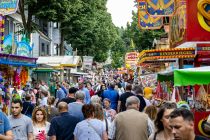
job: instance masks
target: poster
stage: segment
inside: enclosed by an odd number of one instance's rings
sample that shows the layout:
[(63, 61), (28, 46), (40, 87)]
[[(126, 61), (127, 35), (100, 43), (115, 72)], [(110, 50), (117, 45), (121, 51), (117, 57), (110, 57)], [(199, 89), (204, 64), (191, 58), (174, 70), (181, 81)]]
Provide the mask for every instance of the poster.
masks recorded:
[(19, 0), (0, 0), (0, 14), (5, 15), (7, 15), (15, 13), (17, 11), (18, 5)]
[(92, 68), (93, 61), (93, 57), (91, 56), (83, 56), (83, 68), (86, 69), (91, 70)]

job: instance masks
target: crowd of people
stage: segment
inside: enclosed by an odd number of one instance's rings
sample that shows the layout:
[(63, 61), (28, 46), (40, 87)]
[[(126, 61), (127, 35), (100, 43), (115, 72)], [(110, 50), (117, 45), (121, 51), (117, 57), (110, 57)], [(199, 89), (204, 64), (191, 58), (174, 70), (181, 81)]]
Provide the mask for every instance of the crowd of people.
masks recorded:
[(177, 108), (176, 103), (167, 101), (163, 102), (160, 106), (156, 106), (153, 101), (144, 97), (145, 91), (141, 83), (136, 83), (126, 82), (121, 78), (119, 77), (114, 80), (106, 82), (100, 81), (94, 84), (88, 81), (78, 82), (76, 86), (71, 86), (67, 83), (63, 82), (61, 83), (57, 82), (56, 85), (55, 94), (53, 94), (48, 86), (45, 82), (36, 83), (34, 87), (29, 88), (25, 93), (19, 95), (15, 88), (11, 102), (11, 114), (7, 116), (2, 112), (0, 112), (0, 139), (7, 140), (91, 140), (206, 140), (208, 139), (194, 134), (194, 117), (191, 111), (184, 108)]

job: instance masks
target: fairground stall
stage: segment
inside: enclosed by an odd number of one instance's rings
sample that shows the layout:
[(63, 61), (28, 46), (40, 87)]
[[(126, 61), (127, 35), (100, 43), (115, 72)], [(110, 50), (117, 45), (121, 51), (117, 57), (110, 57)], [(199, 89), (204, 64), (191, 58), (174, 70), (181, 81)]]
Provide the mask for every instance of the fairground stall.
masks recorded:
[(190, 105), (195, 117), (195, 133), (210, 138), (210, 134), (209, 123), (208, 119), (210, 112), (210, 93), (209, 89), (210, 79), (210, 65), (206, 67), (193, 68), (176, 70), (174, 72), (174, 86), (177, 87), (181, 87), (186, 86), (184, 87), (189, 87), (188, 97), (188, 104)]

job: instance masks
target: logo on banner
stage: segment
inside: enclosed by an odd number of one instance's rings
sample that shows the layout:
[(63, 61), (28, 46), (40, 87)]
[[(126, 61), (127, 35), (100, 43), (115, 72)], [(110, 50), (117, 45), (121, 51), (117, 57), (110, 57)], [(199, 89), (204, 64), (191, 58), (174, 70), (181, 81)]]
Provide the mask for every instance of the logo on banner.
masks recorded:
[(210, 1), (204, 0), (199, 0), (197, 4), (198, 11), (197, 15), (200, 26), (205, 30), (209, 32), (210, 32), (210, 12), (209, 14), (210, 10)]

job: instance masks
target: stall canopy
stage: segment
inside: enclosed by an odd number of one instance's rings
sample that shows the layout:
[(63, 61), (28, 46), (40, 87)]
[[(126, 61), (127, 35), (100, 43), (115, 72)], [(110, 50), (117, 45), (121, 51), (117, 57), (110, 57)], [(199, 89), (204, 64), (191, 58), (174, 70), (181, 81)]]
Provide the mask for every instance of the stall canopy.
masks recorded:
[(187, 69), (174, 70), (174, 85), (176, 86), (180, 86), (197, 85), (201, 85), (210, 84), (210, 66), (208, 66), (206, 67), (191, 68)]
[(53, 56), (50, 56), (46, 57), (39, 57), (37, 61), (37, 64), (43, 64), (48, 65), (54, 68), (72, 67), (74, 67), (78, 66), (81, 61), (81, 57), (79, 56), (55, 56), (51, 57)]
[(164, 82), (169, 81), (174, 81), (174, 78), (173, 71), (165, 71), (167, 72), (158, 73), (157, 76), (157, 80), (161, 82), (166, 81)]

